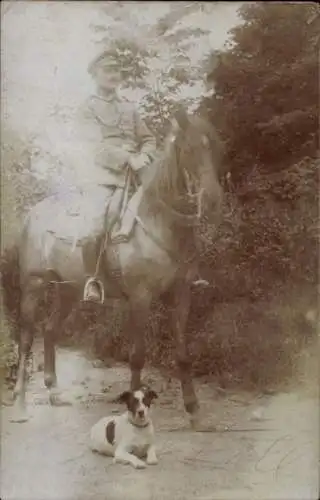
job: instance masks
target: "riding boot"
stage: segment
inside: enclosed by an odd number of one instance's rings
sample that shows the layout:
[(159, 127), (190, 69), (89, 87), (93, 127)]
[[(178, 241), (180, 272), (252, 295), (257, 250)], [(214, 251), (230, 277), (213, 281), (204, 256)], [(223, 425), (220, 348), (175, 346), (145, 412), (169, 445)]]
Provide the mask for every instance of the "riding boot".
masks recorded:
[(85, 272), (87, 277), (84, 289), (83, 298), (86, 301), (90, 301), (102, 303), (104, 294), (102, 281), (99, 278), (99, 273), (100, 269), (97, 269), (98, 258), (100, 251), (100, 247), (102, 243), (101, 238), (88, 242), (84, 245), (82, 253)]
[(129, 201), (120, 223), (120, 228), (116, 231), (112, 231), (111, 239), (113, 243), (123, 243), (129, 241), (129, 240), (134, 228), (136, 216), (143, 196), (143, 189), (141, 185), (133, 195)]

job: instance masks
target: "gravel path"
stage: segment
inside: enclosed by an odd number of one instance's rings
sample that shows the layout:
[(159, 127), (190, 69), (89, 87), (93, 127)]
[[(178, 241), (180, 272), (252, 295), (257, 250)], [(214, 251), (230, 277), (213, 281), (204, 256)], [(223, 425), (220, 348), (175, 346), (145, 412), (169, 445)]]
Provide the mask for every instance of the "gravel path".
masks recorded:
[[(205, 418), (216, 424), (221, 432), (207, 433), (195, 433), (188, 428), (181, 401), (179, 389), (175, 382), (165, 390), (163, 377), (155, 371), (146, 371), (146, 379), (161, 394), (153, 410), (158, 447), (159, 465), (140, 471), (121, 465), (113, 465), (112, 459), (94, 454), (88, 449), (87, 440), (91, 425), (103, 416), (123, 409), (109, 401), (128, 384), (129, 372), (126, 366), (116, 364), (109, 368), (98, 367), (80, 353), (60, 348), (58, 356), (58, 376), (63, 383), (62, 388), (74, 404), (64, 407), (49, 407), (40, 371), (35, 373), (29, 388), (29, 421), (24, 424), (9, 423), (12, 407), (4, 406), (2, 410), (2, 451), (1, 470), (2, 484), (1, 499), (6, 500), (68, 499), (149, 500), (173, 499), (177, 500), (252, 499), (316, 499), (318, 482), (318, 415), (316, 398), (298, 391), (257, 398), (248, 394), (230, 394), (226, 397), (219, 396), (212, 383), (199, 383), (197, 388)], [(42, 356), (41, 347), (36, 347), (36, 357)], [(222, 432), (226, 426), (229, 430)]]

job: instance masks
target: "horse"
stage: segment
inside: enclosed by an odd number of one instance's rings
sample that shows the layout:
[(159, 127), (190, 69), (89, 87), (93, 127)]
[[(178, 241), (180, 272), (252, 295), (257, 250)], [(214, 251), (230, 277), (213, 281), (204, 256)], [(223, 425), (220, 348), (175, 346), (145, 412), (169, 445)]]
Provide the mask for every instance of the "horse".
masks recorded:
[[(171, 126), (158, 157), (148, 171), (144, 184), (143, 197), (137, 215), (133, 233), (128, 241), (105, 246), (102, 256), (104, 284), (107, 290), (109, 282), (109, 297), (126, 299), (129, 309), (132, 335), (129, 362), (131, 374), (130, 389), (135, 390), (141, 385), (141, 375), (145, 362), (145, 339), (144, 330), (147, 323), (152, 301), (160, 299), (165, 294), (170, 296), (171, 326), (175, 341), (175, 361), (186, 413), (195, 429), (200, 418), (200, 408), (193, 382), (191, 359), (185, 334), (190, 304), (192, 283), (196, 272), (196, 256), (195, 229), (204, 216), (219, 223), (223, 190), (221, 181), (222, 143), (214, 127), (205, 118), (180, 109), (171, 120)], [(49, 393), (50, 404), (55, 405), (59, 394), (55, 362), (55, 342), (56, 334), (70, 313), (75, 303), (80, 300), (86, 278), (81, 249), (70, 239), (63, 242), (59, 237), (59, 231), (72, 232), (73, 227), (72, 210), (85, 199), (88, 207), (97, 206), (98, 192), (88, 190), (58, 199), (51, 195), (34, 205), (28, 212), (18, 241), (15, 246), (19, 272), (19, 315), (14, 317), (19, 330), (19, 362), (14, 393), (14, 409), (12, 421), (23, 422), (28, 419), (26, 400), (27, 381), (26, 366), (32, 347), (35, 324), (39, 320), (40, 310), (44, 304), (45, 320), (41, 322), (44, 344), (44, 383)], [(5, 303), (10, 303), (10, 296), (13, 292), (12, 283), (8, 277), (3, 282)], [(56, 227), (52, 222), (52, 213), (58, 217)], [(89, 222), (86, 226), (90, 234), (93, 230)], [(100, 233), (105, 229), (98, 222)], [(114, 283), (110, 288), (111, 277)]]

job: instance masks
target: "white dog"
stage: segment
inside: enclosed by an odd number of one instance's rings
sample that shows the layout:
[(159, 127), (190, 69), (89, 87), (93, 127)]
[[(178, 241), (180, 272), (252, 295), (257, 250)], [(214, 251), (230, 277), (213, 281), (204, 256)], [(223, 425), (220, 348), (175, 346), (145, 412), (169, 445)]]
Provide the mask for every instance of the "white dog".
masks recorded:
[[(90, 446), (91, 450), (103, 454), (114, 457), (114, 463), (130, 464), (135, 468), (139, 469), (144, 468), (148, 465), (156, 465), (158, 462), (155, 449), (154, 440), (154, 428), (149, 414), (151, 402), (158, 397), (154, 391), (147, 388), (141, 388), (140, 390), (132, 392), (128, 391), (123, 392), (115, 401), (127, 404), (127, 411), (123, 414), (119, 416), (113, 416), (102, 418), (92, 427), (90, 435)], [(146, 462), (141, 459), (146, 457)]]

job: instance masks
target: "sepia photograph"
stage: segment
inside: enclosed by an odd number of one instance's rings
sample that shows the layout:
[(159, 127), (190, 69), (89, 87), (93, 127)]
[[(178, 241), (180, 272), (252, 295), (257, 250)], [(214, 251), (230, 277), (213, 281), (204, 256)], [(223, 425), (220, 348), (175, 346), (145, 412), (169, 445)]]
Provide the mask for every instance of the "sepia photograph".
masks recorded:
[(9, 500), (318, 500), (320, 491), (319, 404), (320, 315), (319, 310), (319, 73), (320, 9), (317, 2), (262, 2), (5, 0), (1, 2), (1, 135), (0, 376), (1, 420), (0, 499)]

